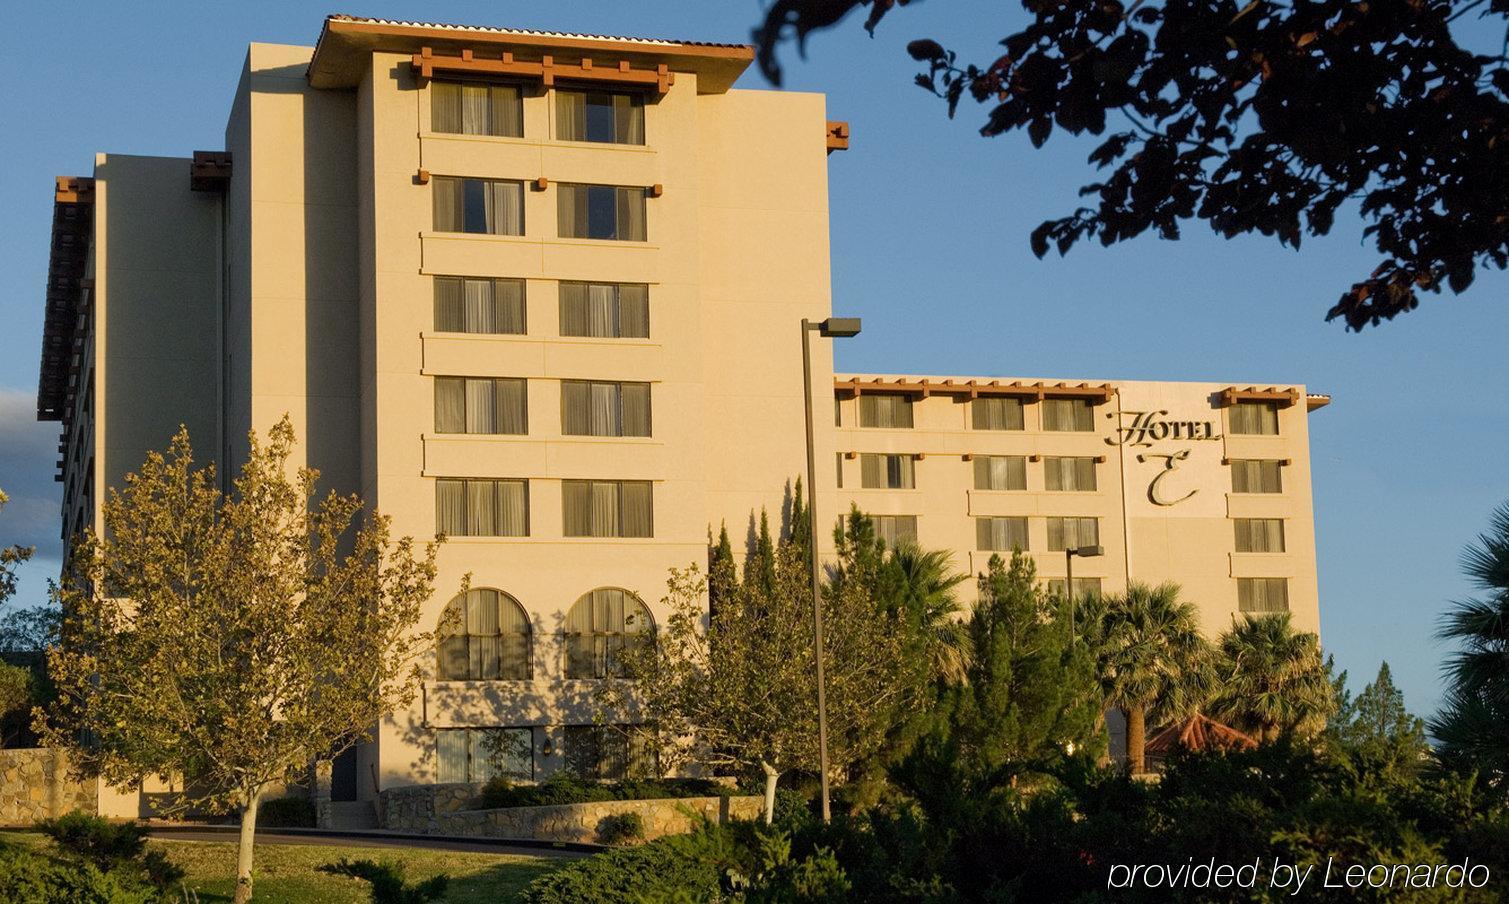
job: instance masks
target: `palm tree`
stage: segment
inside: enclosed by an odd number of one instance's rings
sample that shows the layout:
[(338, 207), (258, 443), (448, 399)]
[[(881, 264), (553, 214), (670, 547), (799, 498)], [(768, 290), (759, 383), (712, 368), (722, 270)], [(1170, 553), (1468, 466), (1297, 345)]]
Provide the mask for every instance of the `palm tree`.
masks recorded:
[(1199, 631), (1195, 606), (1180, 600), (1178, 586), (1168, 581), (1155, 587), (1132, 581), (1123, 595), (1106, 598), (1102, 611), (1092, 613), (1090, 644), (1096, 658), (1105, 701), (1126, 713), (1128, 763), (1133, 774), (1143, 772), (1147, 721), (1150, 717), (1159, 720), (1181, 718), (1197, 709), (1209, 691), (1212, 651)]
[(1210, 707), (1213, 715), (1257, 735), (1262, 742), (1272, 742), (1285, 730), (1310, 734), (1321, 730), (1336, 707), (1335, 693), (1321, 657), (1318, 636), (1312, 632), (1295, 632), (1289, 613), (1245, 617), (1222, 636), (1218, 648), (1217, 670), (1218, 686)]
[(891, 559), (898, 578), (897, 603), (909, 617), (926, 646), (926, 654), (933, 674), (948, 684), (961, 684), (965, 682), (972, 653), (972, 643), (966, 624), (960, 617), (961, 607), (954, 589), (969, 576), (953, 571), (950, 554), (944, 550), (923, 550), (914, 543), (903, 543), (892, 552)]
[(1448, 659), (1443, 669), (1450, 687), (1441, 711), (1429, 722), (1430, 733), (1438, 740), (1441, 759), (1448, 764), (1464, 763), (1479, 771), (1491, 786), (1509, 791), (1509, 502), (1497, 508), (1491, 518), (1489, 530), (1463, 552), (1462, 568), (1475, 585), (1485, 593), (1485, 598), (1456, 602), (1440, 621), (1439, 638), (1461, 642), (1462, 648)]

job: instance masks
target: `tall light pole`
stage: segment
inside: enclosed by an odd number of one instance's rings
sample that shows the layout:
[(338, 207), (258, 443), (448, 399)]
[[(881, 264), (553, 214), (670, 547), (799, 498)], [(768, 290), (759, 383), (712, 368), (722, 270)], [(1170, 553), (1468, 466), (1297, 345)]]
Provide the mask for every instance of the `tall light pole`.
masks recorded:
[(801, 323), (804, 400), (805, 404), (809, 537), (817, 695), (817, 707), (820, 765), (821, 811), (823, 823), (831, 821), (824, 665), (818, 533), (813, 398), (811, 370), (810, 333), (815, 331), (825, 338), (853, 337), (861, 331), (861, 321), (857, 318), (830, 318), (816, 324), (803, 317)]
[(1069, 623), (1071, 639), (1071, 646), (1077, 642), (1075, 619), (1077, 601), (1073, 589), (1072, 581), (1073, 561), (1074, 557), (1098, 557), (1104, 555), (1104, 548), (1098, 544), (1093, 546), (1066, 547), (1065, 551), (1066, 561), (1066, 594), (1069, 604)]

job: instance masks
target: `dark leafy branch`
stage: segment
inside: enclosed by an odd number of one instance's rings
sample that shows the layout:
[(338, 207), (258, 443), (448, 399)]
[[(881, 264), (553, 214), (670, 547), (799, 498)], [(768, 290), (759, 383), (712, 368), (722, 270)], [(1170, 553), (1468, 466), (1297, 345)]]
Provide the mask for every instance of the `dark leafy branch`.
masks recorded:
[[(1091, 202), (1067, 216), (1042, 223), (1030, 234), (1034, 254), (1064, 253), (1081, 239), (1096, 238), (1105, 246), (1150, 232), (1177, 239), (1182, 221), (1199, 218), (1224, 237), (1256, 232), (1298, 249), (1303, 236), (1328, 234), (1344, 204), (1365, 219), (1365, 235), (1382, 256), (1377, 268), (1344, 292), (1326, 315), (1358, 330), (1417, 307), (1420, 291), (1462, 293), (1481, 267), (1509, 267), (1509, 71), (1503, 57), (1474, 54), (1455, 41), (1449, 23), (1468, 13), (1501, 20), (1509, 16), (1509, 0), (1169, 0), (1124, 4), (1115, 0), (1023, 0), (1031, 22), (999, 42), (1005, 52), (987, 64), (967, 63), (933, 39), (910, 42), (910, 56), (928, 67), (915, 82), (944, 100), (952, 117), (965, 96), (985, 107), (984, 137), (1022, 130), (1038, 148), (1057, 130), (1107, 136), (1088, 158), (1105, 175), (1080, 190)], [(792, 38), (803, 51), (807, 37), (865, 6), (869, 31), (905, 0), (776, 0), (754, 33), (761, 70), (778, 85), (782, 78), (776, 48)]]

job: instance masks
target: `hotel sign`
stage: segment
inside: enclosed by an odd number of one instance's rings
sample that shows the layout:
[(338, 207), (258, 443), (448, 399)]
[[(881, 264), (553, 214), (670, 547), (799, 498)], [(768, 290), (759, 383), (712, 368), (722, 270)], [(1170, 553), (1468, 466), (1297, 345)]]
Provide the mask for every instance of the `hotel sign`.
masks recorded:
[[(1105, 443), (1116, 446), (1150, 447), (1156, 442), (1171, 441), (1212, 441), (1224, 438), (1216, 431), (1213, 421), (1171, 420), (1167, 410), (1145, 411), (1128, 411), (1120, 412), (1122, 422), (1114, 436), (1105, 438)], [(1185, 501), (1198, 494), (1198, 489), (1192, 489), (1181, 495), (1174, 495), (1163, 488), (1164, 481), (1177, 471), (1179, 464), (1190, 457), (1191, 449), (1185, 448), (1169, 453), (1138, 453), (1137, 462), (1161, 461), (1163, 465), (1149, 483), (1147, 495), (1150, 502), (1161, 507), (1169, 507)]]

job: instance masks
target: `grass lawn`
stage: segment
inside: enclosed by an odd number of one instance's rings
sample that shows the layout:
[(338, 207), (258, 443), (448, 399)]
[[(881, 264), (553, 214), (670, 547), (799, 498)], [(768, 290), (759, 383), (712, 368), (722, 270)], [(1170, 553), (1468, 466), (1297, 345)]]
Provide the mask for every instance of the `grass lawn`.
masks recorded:
[[(254, 901), (272, 904), (364, 904), (370, 900), (370, 886), (366, 881), (320, 871), (319, 867), (345, 858), (397, 861), (404, 866), (406, 879), (415, 882), (443, 872), (452, 880), (442, 901), (462, 904), (507, 904), (534, 878), (572, 862), (568, 859), (404, 848), (321, 845), (285, 845), (258, 843), (255, 850)], [(162, 850), (188, 873), (184, 882), (205, 904), (233, 900), (236, 843), (153, 839), (148, 844)], [(40, 834), (4, 832), (2, 839), (45, 846), (48, 841)]]

